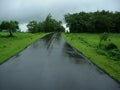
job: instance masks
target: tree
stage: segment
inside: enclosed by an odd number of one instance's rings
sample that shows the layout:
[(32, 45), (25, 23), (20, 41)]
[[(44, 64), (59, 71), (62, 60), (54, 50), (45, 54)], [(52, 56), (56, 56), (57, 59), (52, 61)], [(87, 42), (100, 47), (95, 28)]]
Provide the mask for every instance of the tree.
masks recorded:
[(101, 11), (91, 12), (87, 13), (89, 12), (82, 12), (78, 13), (70, 14), (69, 13), (64, 16), (65, 20), (65, 23), (66, 21), (68, 27), (69, 27), (71, 32), (85, 32), (96, 33), (111, 32), (116, 32), (120, 33), (120, 12), (115, 12), (115, 13), (103, 10)]
[(45, 21), (41, 22), (34, 21), (30, 21), (27, 26), (28, 27), (28, 31), (32, 33), (43, 32), (51, 32), (64, 31), (64, 27), (62, 26), (62, 22), (60, 21), (58, 21), (52, 18), (52, 16), (50, 14), (46, 17)]
[(0, 25), (0, 33), (2, 31), (1, 26), (1, 22)]
[(10, 21), (9, 24), (9, 31), (10, 35), (8, 36), (12, 37), (13, 36), (12, 32), (16, 32), (17, 30), (18, 28), (19, 30), (19, 26), (17, 21)]
[(13, 37), (13, 36), (12, 32), (16, 32), (17, 30), (18, 28), (19, 30), (18, 22), (16, 21), (2, 21), (0, 26), (1, 30), (7, 30), (9, 33), (9, 37)]
[(34, 33), (38, 32), (38, 25), (37, 21), (33, 21), (35, 20), (31, 21), (27, 24), (28, 31), (32, 33)]
[(63, 31), (64, 26), (63, 28), (62, 23), (61, 21), (58, 21), (52, 18), (51, 14), (49, 14), (46, 18), (44, 22), (43, 21), (44, 25), (44, 28), (45, 32), (52, 32), (59, 31)]
[(120, 33), (120, 12), (116, 12), (114, 15), (113, 19), (114, 18), (115, 31), (115, 32)]
[(85, 24), (87, 23), (89, 19), (89, 15), (88, 14), (84, 12), (79, 12), (81, 13), (70, 14), (66, 14), (65, 17), (65, 21), (67, 22), (67, 26), (69, 26), (71, 32), (85, 32), (86, 31), (87, 32), (88, 31), (87, 26), (89, 24)]

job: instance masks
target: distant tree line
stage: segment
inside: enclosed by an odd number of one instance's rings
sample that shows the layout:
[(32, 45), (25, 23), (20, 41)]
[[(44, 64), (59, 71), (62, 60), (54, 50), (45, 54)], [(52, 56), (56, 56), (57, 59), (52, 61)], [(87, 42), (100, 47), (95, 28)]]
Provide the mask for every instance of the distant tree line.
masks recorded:
[(64, 16), (66, 22), (68, 27), (70, 28), (70, 32), (76, 33), (77, 32), (82, 32), (97, 33), (109, 32), (114, 33), (120, 33), (120, 12), (111, 12), (103, 10), (102, 11), (90, 12), (82, 12), (78, 13), (70, 14), (69, 13)]
[(34, 33), (41, 32), (51, 32), (64, 31), (64, 27), (62, 26), (62, 22), (60, 21), (58, 21), (52, 18), (53, 17), (49, 14), (46, 18), (45, 21), (41, 22), (34, 21), (36, 20), (31, 21), (27, 24), (28, 32)]
[[(60, 21), (58, 21), (52, 18), (53, 17), (49, 14), (46, 18), (45, 21), (40, 22), (34, 21), (36, 20), (31, 21), (27, 24), (28, 32), (32, 33), (43, 32), (53, 32), (64, 31), (65, 30), (63, 26), (62, 27), (62, 22)], [(10, 20), (12, 21), (1, 21), (0, 24), (0, 33), (1, 31), (5, 31), (9, 32), (9, 37), (12, 37), (13, 36), (13, 32), (20, 31), (19, 28), (19, 23), (20, 22), (16, 21)]]
[[(97, 33), (109, 32), (114, 33), (120, 33), (120, 12), (111, 12), (103, 10), (102, 11), (90, 12), (82, 12), (78, 13), (70, 14), (69, 13), (64, 16), (66, 22), (68, 27), (70, 28), (70, 32), (74, 32), (75, 33), (80, 32)], [(35, 20), (31, 21), (27, 24), (28, 32), (34, 33), (41, 32), (52, 32), (63, 31), (65, 30), (63, 26), (62, 27), (62, 22), (60, 21), (58, 21), (52, 18), (53, 17), (49, 14), (44, 21), (40, 22), (36, 21)], [(9, 32), (9, 36), (11, 37), (13, 36), (12, 32), (17, 32), (15, 31), (19, 30), (19, 23), (16, 21), (4, 21), (0, 22), (0, 31), (7, 30)]]

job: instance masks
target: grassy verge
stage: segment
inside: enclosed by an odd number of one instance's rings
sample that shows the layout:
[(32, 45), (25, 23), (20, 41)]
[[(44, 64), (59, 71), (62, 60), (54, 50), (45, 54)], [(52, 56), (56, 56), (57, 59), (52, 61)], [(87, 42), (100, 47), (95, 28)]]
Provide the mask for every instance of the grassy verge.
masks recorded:
[[(99, 43), (99, 38), (100, 34), (88, 34), (84, 33), (80, 34), (76, 33), (72, 34), (74, 33), (66, 34), (64, 33), (62, 34), (66, 41), (68, 42), (74, 47), (81, 52), (87, 57), (95, 64), (107, 73), (112, 77), (118, 81), (120, 82), (120, 62), (116, 61), (113, 60), (103, 55), (101, 55), (98, 53), (97, 52), (97, 47)], [(116, 44), (119, 49), (120, 49), (120, 34), (110, 34), (110, 38), (112, 42)]]
[(48, 33), (40, 33), (36, 34), (26, 33), (14, 33), (14, 36), (16, 37), (7, 37), (8, 33), (2, 32), (0, 32), (0, 64), (2, 64), (4, 62), (9, 58), (22, 50), (35, 41), (40, 38), (47, 34)]

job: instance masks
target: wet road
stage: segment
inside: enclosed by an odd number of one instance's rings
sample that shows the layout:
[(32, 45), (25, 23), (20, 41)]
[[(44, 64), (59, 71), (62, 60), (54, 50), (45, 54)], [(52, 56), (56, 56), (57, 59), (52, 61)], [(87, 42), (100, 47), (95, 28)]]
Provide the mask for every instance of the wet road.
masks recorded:
[(59, 33), (54, 33), (56, 34), (51, 34), (39, 40), (33, 44), (17, 55), (13, 57), (9, 60), (0, 66), (0, 90), (120, 90), (120, 85), (103, 72), (95, 66), (88, 60), (68, 44), (64, 40)]

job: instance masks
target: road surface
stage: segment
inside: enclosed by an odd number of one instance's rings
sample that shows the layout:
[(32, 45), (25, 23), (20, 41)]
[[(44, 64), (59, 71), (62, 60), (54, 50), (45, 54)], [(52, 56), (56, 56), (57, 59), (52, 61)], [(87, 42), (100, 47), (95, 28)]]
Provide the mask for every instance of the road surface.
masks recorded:
[(120, 90), (120, 84), (115, 81), (106, 74), (101, 70), (91, 63), (89, 60), (79, 53), (72, 47), (67, 43), (65, 41), (61, 36), (60, 33), (54, 33), (56, 34), (51, 34), (37, 41), (21, 52), (15, 56), (11, 58), (6, 62), (4, 64), (0, 65), (0, 90)]

